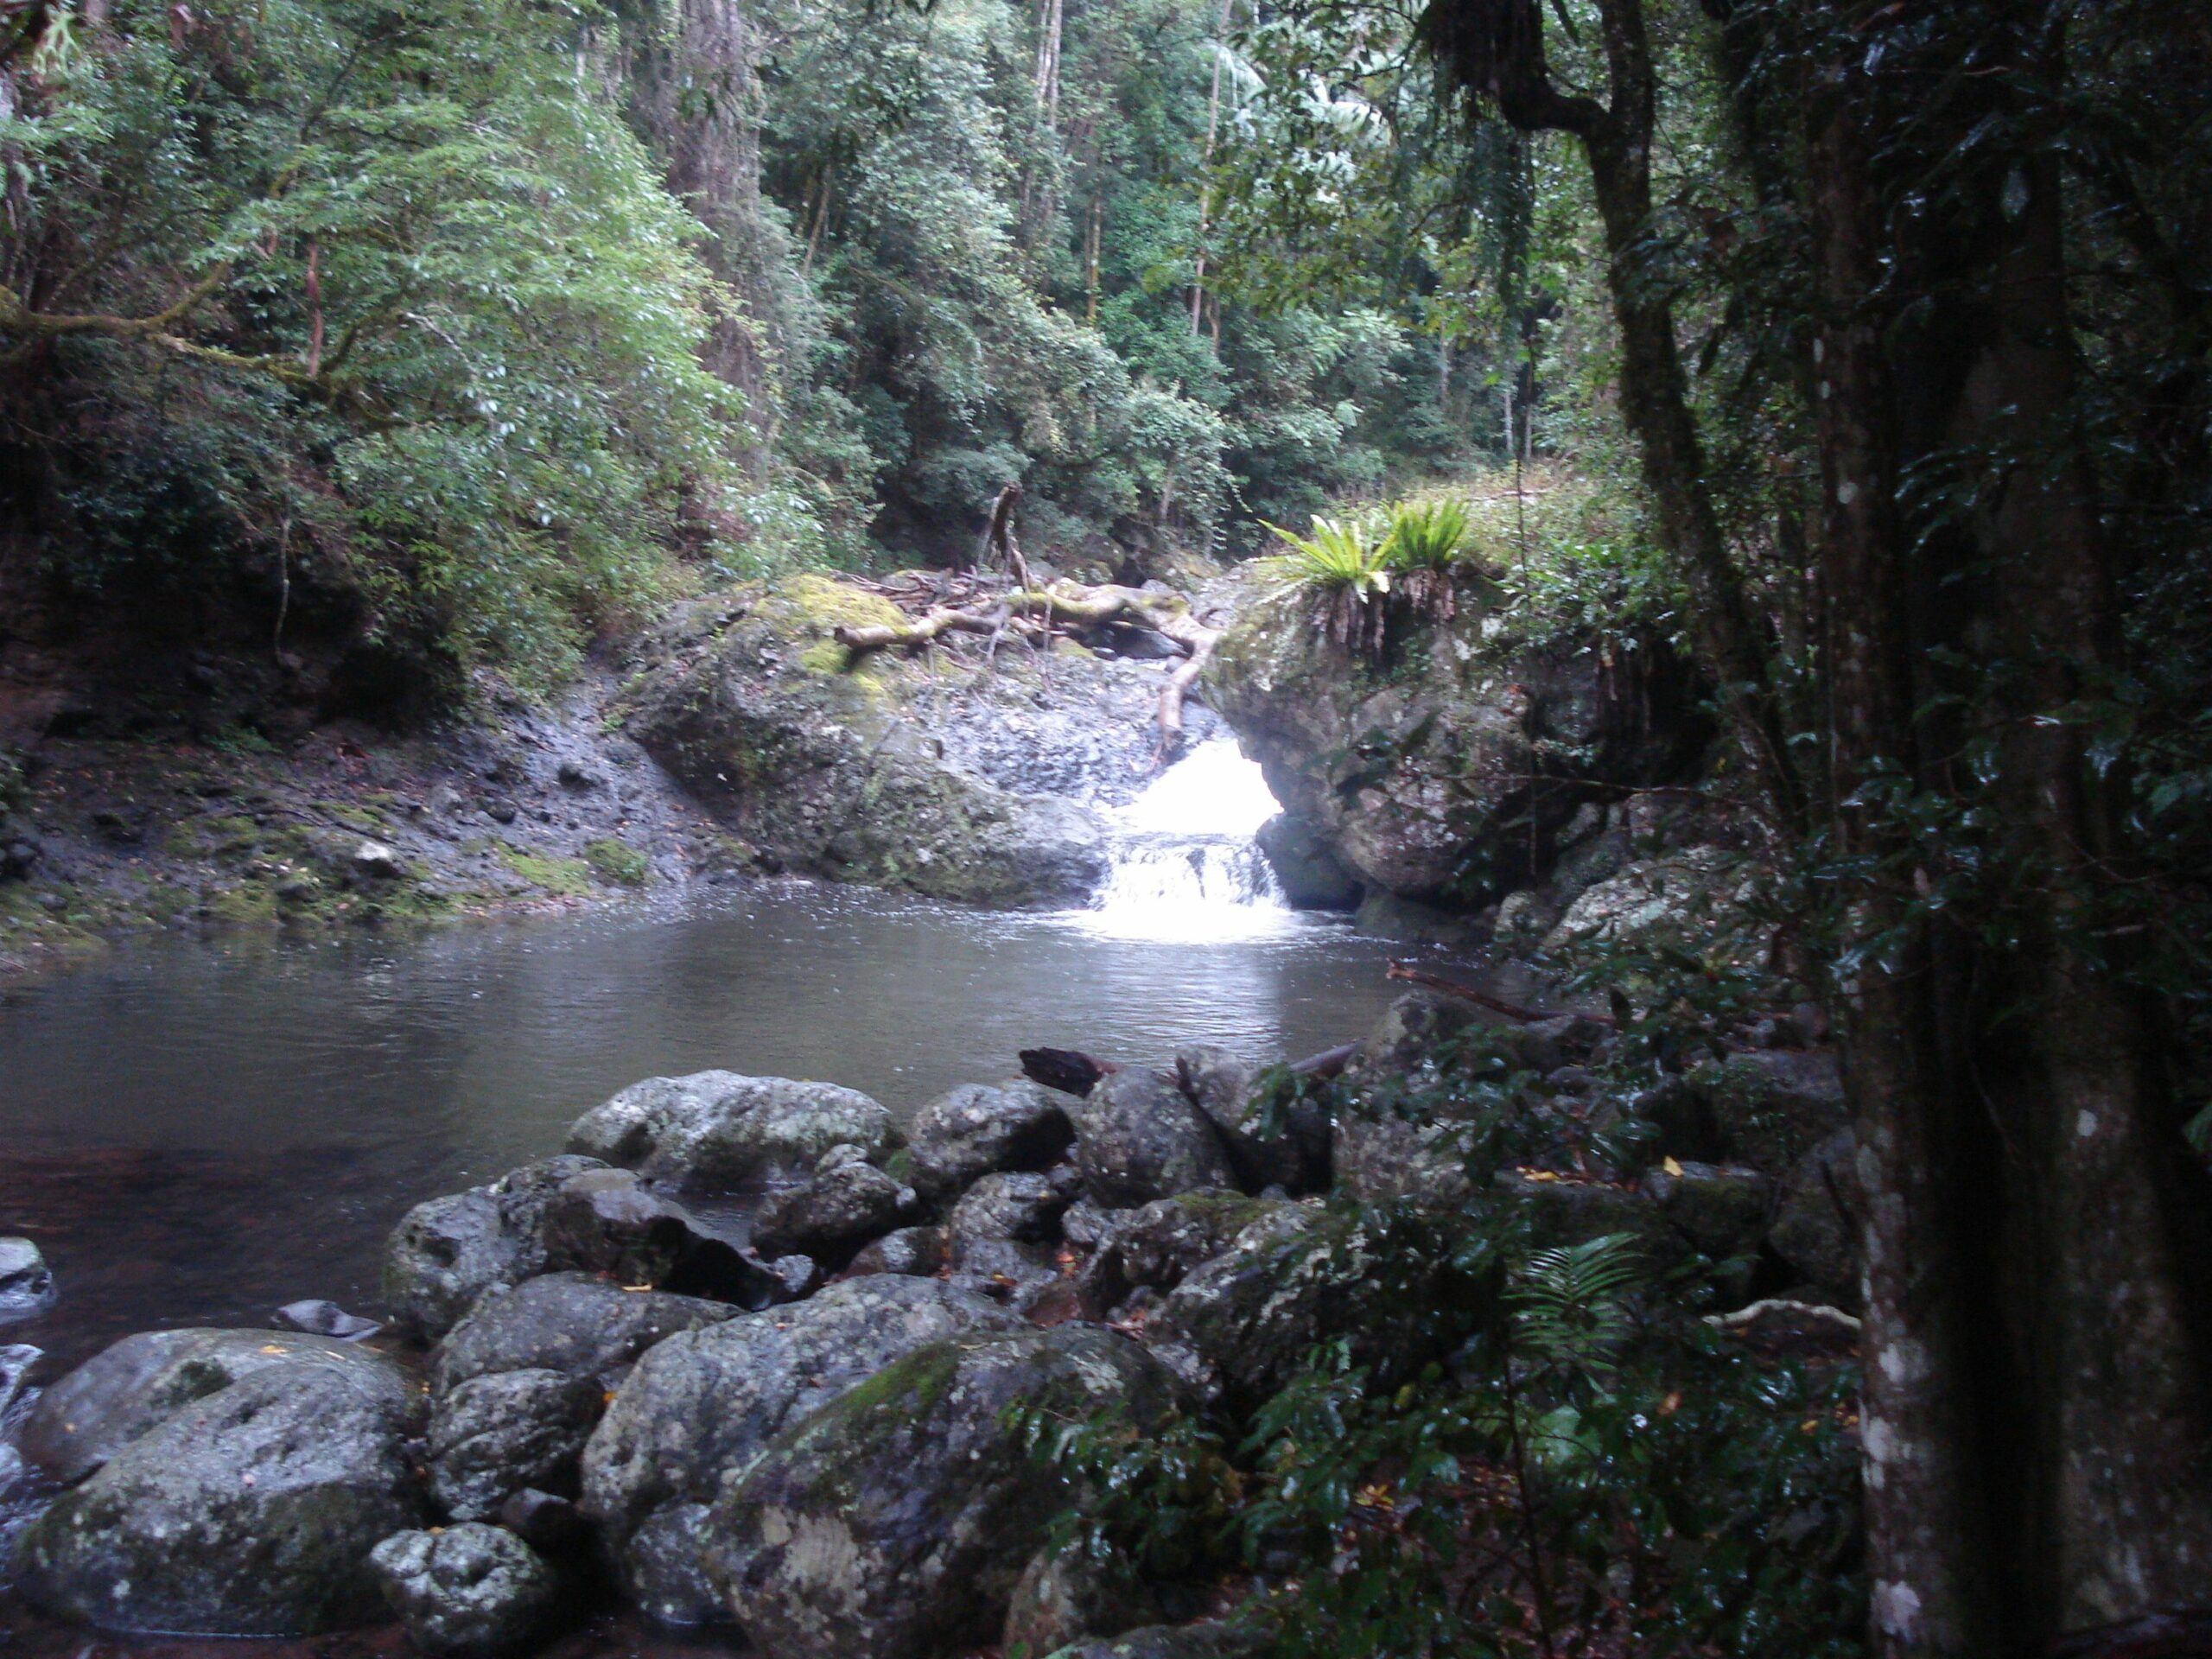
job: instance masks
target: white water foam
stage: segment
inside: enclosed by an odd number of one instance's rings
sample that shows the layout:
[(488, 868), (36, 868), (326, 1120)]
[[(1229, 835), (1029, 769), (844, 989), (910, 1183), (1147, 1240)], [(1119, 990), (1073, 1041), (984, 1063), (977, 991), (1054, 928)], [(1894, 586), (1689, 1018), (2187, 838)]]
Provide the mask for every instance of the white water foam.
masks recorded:
[(1257, 765), (1244, 759), (1231, 739), (1202, 743), (1116, 814), (1122, 831), (1109, 877), (1090, 908), (1075, 918), (1086, 929), (1109, 937), (1192, 943), (1246, 939), (1285, 931), (1297, 922), (1253, 836), (1279, 809)]

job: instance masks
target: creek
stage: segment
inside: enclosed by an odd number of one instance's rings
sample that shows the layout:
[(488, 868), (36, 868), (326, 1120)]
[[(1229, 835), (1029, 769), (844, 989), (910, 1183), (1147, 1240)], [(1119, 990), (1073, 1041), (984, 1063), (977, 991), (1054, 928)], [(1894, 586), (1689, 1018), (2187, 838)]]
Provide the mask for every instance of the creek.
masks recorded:
[(1205, 744), (1122, 811), (1115, 872), (1092, 909), (1054, 914), (990, 914), (855, 888), (782, 880), (694, 902), (481, 925), (404, 939), (178, 942), (124, 950), (99, 968), (10, 995), (0, 1007), (0, 1233), (25, 1232), (42, 1248), (61, 1286), (54, 1312), (3, 1333), (48, 1350), (42, 1379), (132, 1330), (184, 1325), (260, 1325), (283, 1302), (315, 1295), (372, 1313), (381, 1240), (407, 1207), (557, 1149), (575, 1116), (639, 1077), (709, 1069), (834, 1080), (868, 1091), (904, 1116), (951, 1084), (1013, 1074), (1019, 1048), (1047, 1044), (1131, 1061), (1162, 1060), (1187, 1041), (1216, 1041), (1257, 1058), (1308, 1053), (1358, 1035), (1389, 1002), (1385, 944), (1282, 906), (1250, 836), (1274, 805), (1253, 767), (1227, 741)]

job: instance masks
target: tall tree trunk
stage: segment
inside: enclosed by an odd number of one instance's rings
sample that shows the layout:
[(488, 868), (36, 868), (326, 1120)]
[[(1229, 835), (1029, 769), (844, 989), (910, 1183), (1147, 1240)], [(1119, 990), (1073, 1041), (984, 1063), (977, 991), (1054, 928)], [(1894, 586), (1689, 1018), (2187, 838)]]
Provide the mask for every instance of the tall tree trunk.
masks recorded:
[(1222, 66), (1233, 0), (1222, 0), (1217, 23), (1206, 126), (1201, 160), (1201, 178), (1193, 277), (1190, 296), (1190, 331), (1195, 337), (1201, 327), (1207, 267), (1206, 238), (1211, 224), (1211, 174), (1217, 144), (1221, 93)]

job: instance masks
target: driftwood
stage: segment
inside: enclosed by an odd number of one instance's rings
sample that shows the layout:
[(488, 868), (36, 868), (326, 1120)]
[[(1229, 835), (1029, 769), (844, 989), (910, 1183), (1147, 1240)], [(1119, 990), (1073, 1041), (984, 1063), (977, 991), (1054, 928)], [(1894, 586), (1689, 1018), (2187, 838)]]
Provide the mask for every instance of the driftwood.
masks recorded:
[(1082, 1096), (1087, 1096), (1104, 1077), (1122, 1069), (1116, 1062), (1099, 1060), (1080, 1052), (1040, 1047), (1019, 1051), (1018, 1058), (1025, 1076), (1046, 1087)]
[(1532, 1009), (1514, 1003), (1478, 988), (1418, 968), (1410, 963), (1391, 961), (1388, 965), (1385, 976), (1391, 981), (1402, 981), (1459, 998), (1515, 1020), (1530, 1023), (1576, 1016), (1603, 1026), (1615, 1026), (1618, 1022), (1609, 1015), (1592, 1014), (1572, 1015), (1567, 1011)]

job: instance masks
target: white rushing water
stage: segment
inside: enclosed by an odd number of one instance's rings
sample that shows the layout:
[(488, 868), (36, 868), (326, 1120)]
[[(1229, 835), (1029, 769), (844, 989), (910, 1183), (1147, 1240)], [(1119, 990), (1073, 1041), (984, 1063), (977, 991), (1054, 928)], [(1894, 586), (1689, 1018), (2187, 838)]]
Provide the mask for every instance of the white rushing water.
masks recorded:
[(1086, 929), (1112, 938), (1195, 943), (1249, 939), (1283, 931), (1295, 922), (1254, 838), (1260, 826), (1280, 810), (1256, 763), (1243, 759), (1233, 740), (1219, 739), (1201, 744), (1116, 814), (1122, 831), (1109, 877), (1090, 908), (1077, 918)]

